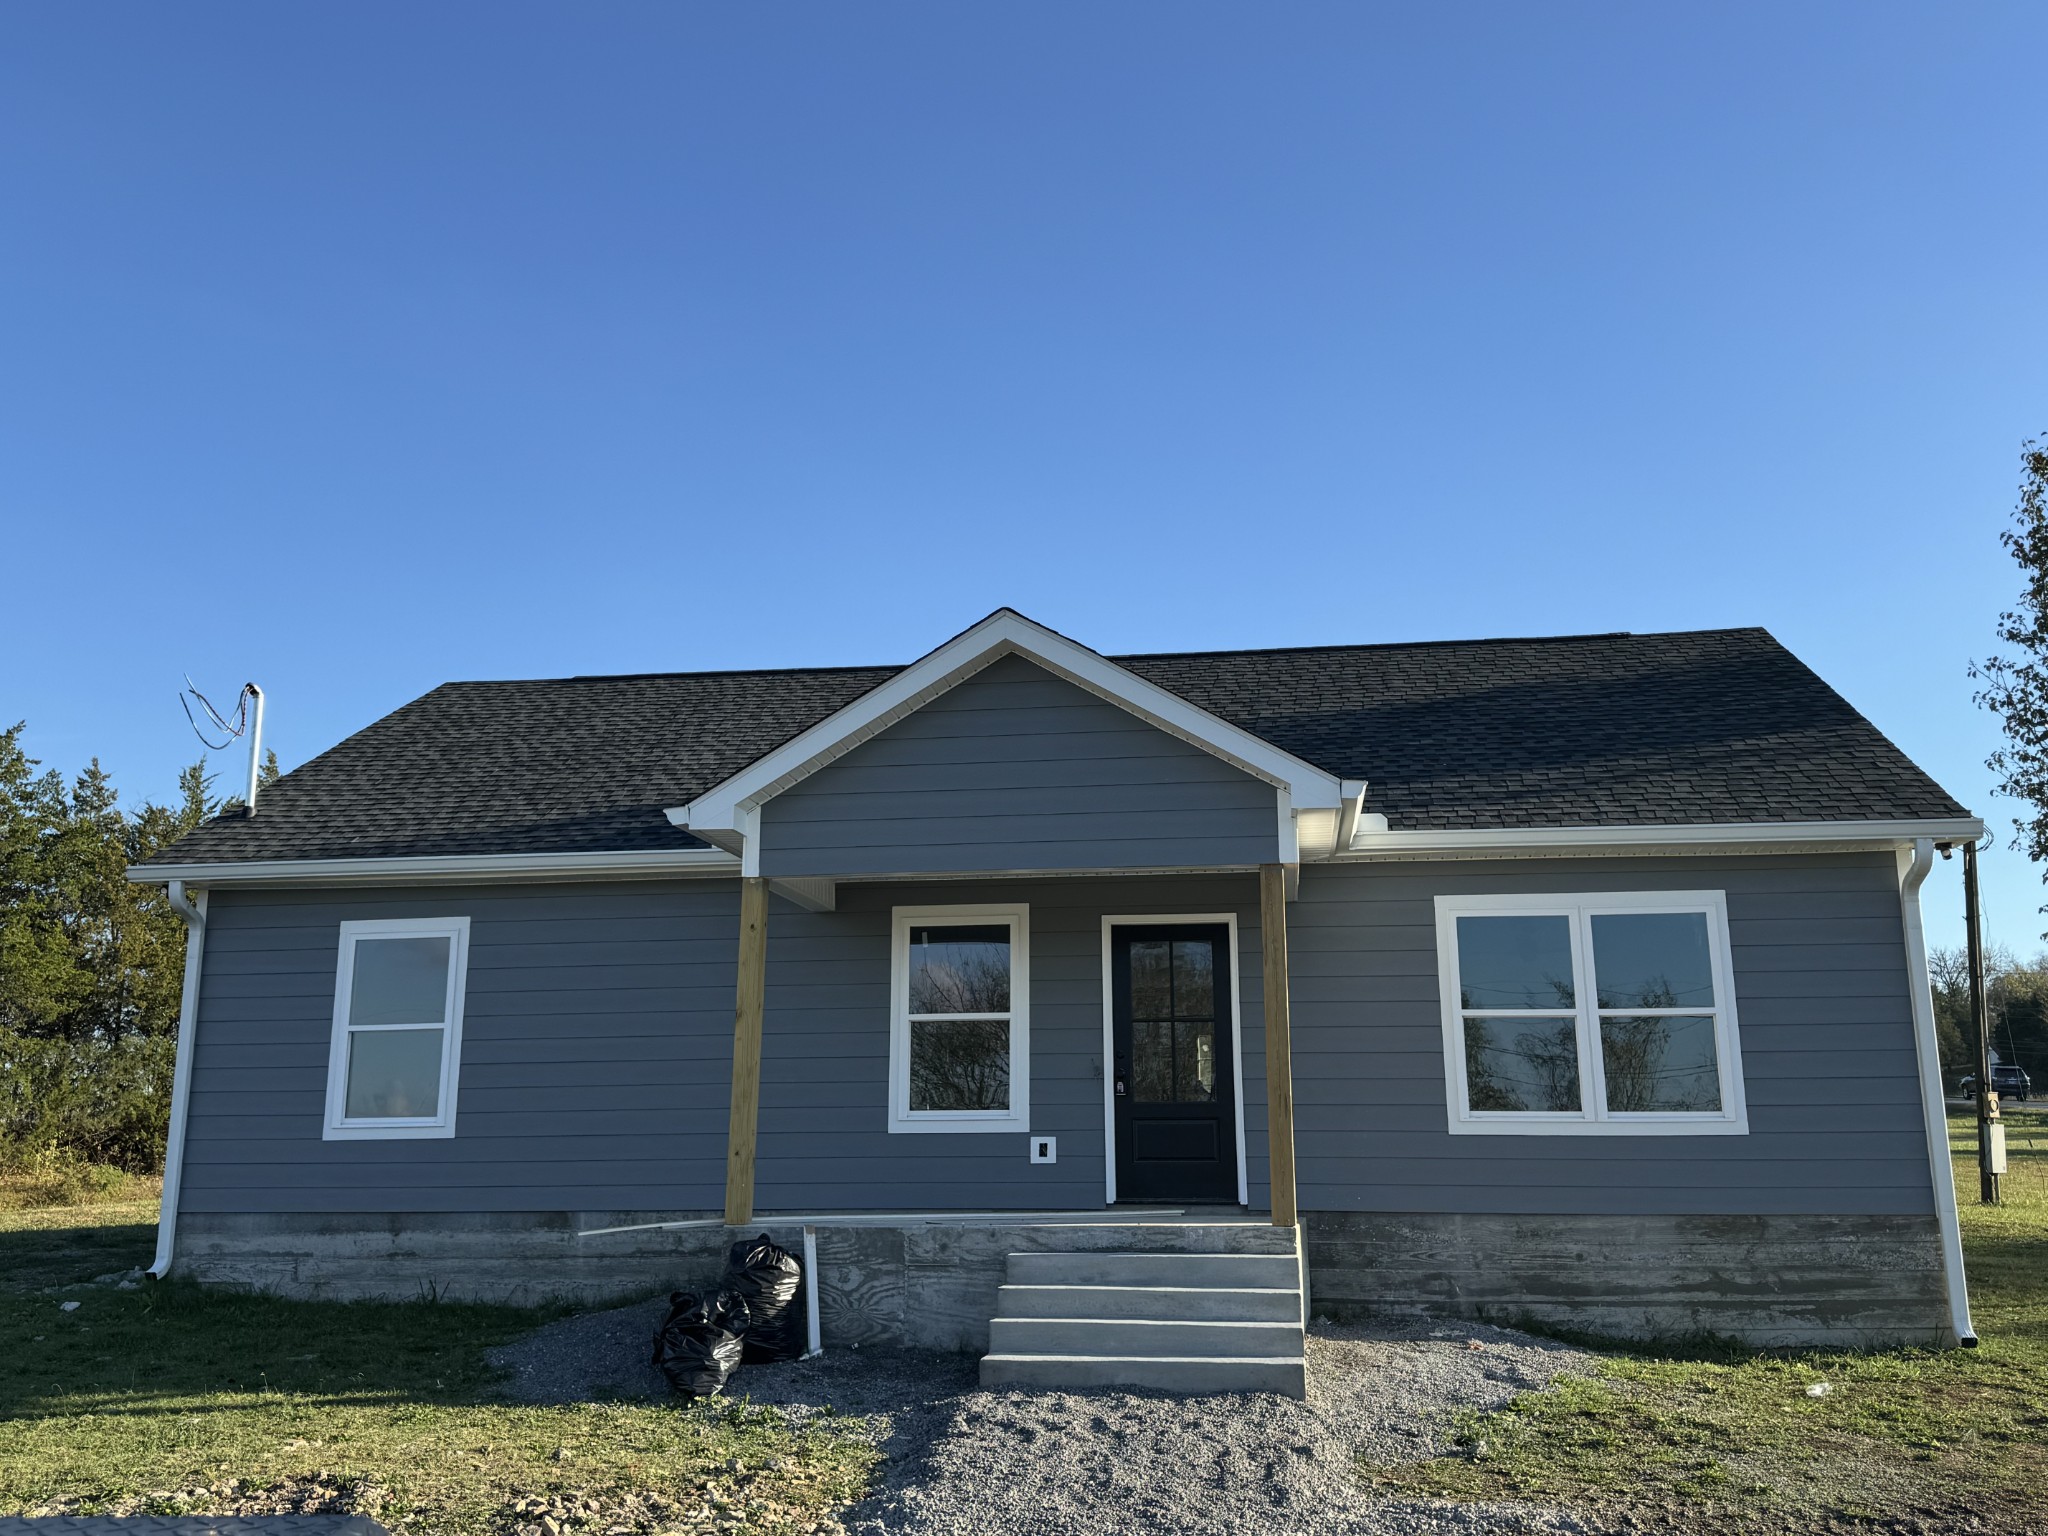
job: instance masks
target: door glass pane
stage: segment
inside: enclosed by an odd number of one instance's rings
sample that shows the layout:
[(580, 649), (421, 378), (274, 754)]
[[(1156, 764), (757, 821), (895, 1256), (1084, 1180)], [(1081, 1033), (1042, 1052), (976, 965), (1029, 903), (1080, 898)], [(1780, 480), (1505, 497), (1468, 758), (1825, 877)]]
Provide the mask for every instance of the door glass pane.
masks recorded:
[(1462, 916), (1457, 919), (1458, 967), (1462, 1007), (1479, 1009), (1516, 1008), (1568, 1008), (1576, 1005), (1569, 919), (1561, 914), (1536, 916)]
[(1721, 1105), (1714, 1025), (1711, 1016), (1657, 1016), (1602, 1017), (1601, 1024), (1602, 1063), (1608, 1111), (1624, 1113), (1671, 1112), (1719, 1112)]
[(1173, 1100), (1182, 1103), (1212, 1102), (1215, 1097), (1215, 1024), (1209, 1020), (1181, 1021), (1176, 1024), (1175, 1074)]
[(1164, 940), (1132, 941), (1129, 947), (1130, 965), (1131, 1007), (1134, 1018), (1164, 1019), (1172, 1017), (1172, 944)]
[(911, 928), (909, 946), (909, 1010), (910, 1014), (1003, 1013), (1010, 1009), (1010, 928), (1006, 925), (924, 926)]
[(910, 1024), (910, 1110), (921, 1111), (1004, 1110), (1009, 1107), (1010, 1065), (1010, 1026), (1007, 1020), (913, 1020)]
[(1156, 1103), (1172, 1102), (1174, 1098), (1174, 1025), (1169, 1021), (1138, 1021), (1133, 1026), (1132, 1097), (1139, 1102)]
[(428, 937), (362, 938), (355, 941), (350, 988), (349, 1021), (352, 1025), (441, 1023), (445, 1020), (451, 939), (444, 935)]
[(1591, 918), (1598, 1000), (1601, 1008), (1713, 1007), (1715, 1002), (1705, 914), (1697, 913), (1600, 914)]
[(350, 1119), (402, 1118), (432, 1118), (438, 1114), (443, 1032), (442, 1028), (358, 1030), (350, 1034), (344, 1115)]
[(1582, 1106), (1573, 1019), (1466, 1018), (1464, 1022), (1465, 1050), (1469, 1108), (1482, 1112), (1581, 1112)]
[(1175, 940), (1173, 944), (1173, 1015), (1176, 1019), (1211, 1018), (1215, 1015), (1214, 994), (1214, 946), (1209, 940)]

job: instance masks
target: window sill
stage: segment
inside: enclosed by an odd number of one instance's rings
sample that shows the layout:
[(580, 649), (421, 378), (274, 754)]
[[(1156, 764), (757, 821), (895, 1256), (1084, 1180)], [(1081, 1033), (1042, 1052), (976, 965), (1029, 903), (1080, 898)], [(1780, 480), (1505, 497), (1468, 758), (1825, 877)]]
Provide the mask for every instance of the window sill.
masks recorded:
[(402, 1123), (385, 1125), (361, 1124), (327, 1125), (323, 1131), (323, 1140), (450, 1139), (456, 1134), (453, 1123)]
[(889, 1134), (972, 1134), (1009, 1133), (1028, 1134), (1029, 1127), (1025, 1118), (1017, 1113), (968, 1117), (892, 1116), (888, 1128)]
[(1452, 1135), (1617, 1137), (1621, 1136), (1720, 1136), (1749, 1134), (1746, 1119), (1671, 1118), (1591, 1121), (1583, 1119), (1452, 1119), (1448, 1128)]

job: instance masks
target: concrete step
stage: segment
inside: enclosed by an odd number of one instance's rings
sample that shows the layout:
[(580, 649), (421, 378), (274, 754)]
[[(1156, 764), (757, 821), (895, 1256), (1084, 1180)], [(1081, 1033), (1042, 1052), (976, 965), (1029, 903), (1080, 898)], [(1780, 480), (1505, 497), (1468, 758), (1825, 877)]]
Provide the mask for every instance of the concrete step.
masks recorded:
[(1283, 1357), (1302, 1353), (1302, 1332), (1298, 1322), (1195, 1321), (1116, 1318), (997, 1318), (991, 1322), (990, 1353), (1009, 1356), (1046, 1355), (1114, 1358)]
[(997, 1318), (1137, 1318), (1141, 1319), (1299, 1322), (1301, 1305), (1297, 1289), (1270, 1287), (1257, 1288), (1005, 1284), (998, 1289)]
[(1243, 1289), (1250, 1288), (1299, 1289), (1299, 1263), (1293, 1254), (1031, 1252), (1008, 1255), (1006, 1279), (1013, 1285), (1044, 1285)]
[(1305, 1363), (1299, 1354), (1275, 1357), (1115, 1357), (1090, 1355), (990, 1354), (980, 1362), (980, 1384), (985, 1388), (1017, 1388), (1047, 1390), (1134, 1387), (1190, 1394), (1268, 1392), (1299, 1398), (1305, 1395)]

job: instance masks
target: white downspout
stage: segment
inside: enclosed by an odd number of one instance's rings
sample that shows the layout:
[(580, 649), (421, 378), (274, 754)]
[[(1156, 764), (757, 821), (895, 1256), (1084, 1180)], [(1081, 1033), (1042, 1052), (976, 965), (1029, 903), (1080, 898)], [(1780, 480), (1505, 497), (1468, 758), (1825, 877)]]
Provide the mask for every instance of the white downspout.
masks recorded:
[(1913, 840), (1911, 853), (1899, 852), (1900, 890), (1926, 1141), (1939, 1231), (1943, 1249), (1946, 1288), (1950, 1306), (1951, 1325), (1958, 1344), (1974, 1348), (1978, 1342), (1970, 1316), (1932, 996), (1919, 898), (1920, 888), (1933, 865), (1934, 840), (1924, 837)]
[(183, 880), (172, 879), (168, 884), (168, 900), (188, 927), (180, 1016), (175, 1050), (173, 1083), (156, 1256), (149, 1273), (160, 1280), (167, 1275), (173, 1261), (203, 956), (207, 894), (201, 889), (188, 898)]

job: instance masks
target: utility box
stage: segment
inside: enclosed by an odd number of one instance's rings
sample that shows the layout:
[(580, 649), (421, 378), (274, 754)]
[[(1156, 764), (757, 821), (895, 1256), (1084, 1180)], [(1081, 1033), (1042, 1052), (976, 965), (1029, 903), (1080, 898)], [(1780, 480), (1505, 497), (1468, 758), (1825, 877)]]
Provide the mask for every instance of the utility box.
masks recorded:
[(2001, 1122), (1992, 1122), (1986, 1127), (1988, 1158), (1988, 1172), (2001, 1176), (2007, 1173), (2006, 1128)]

